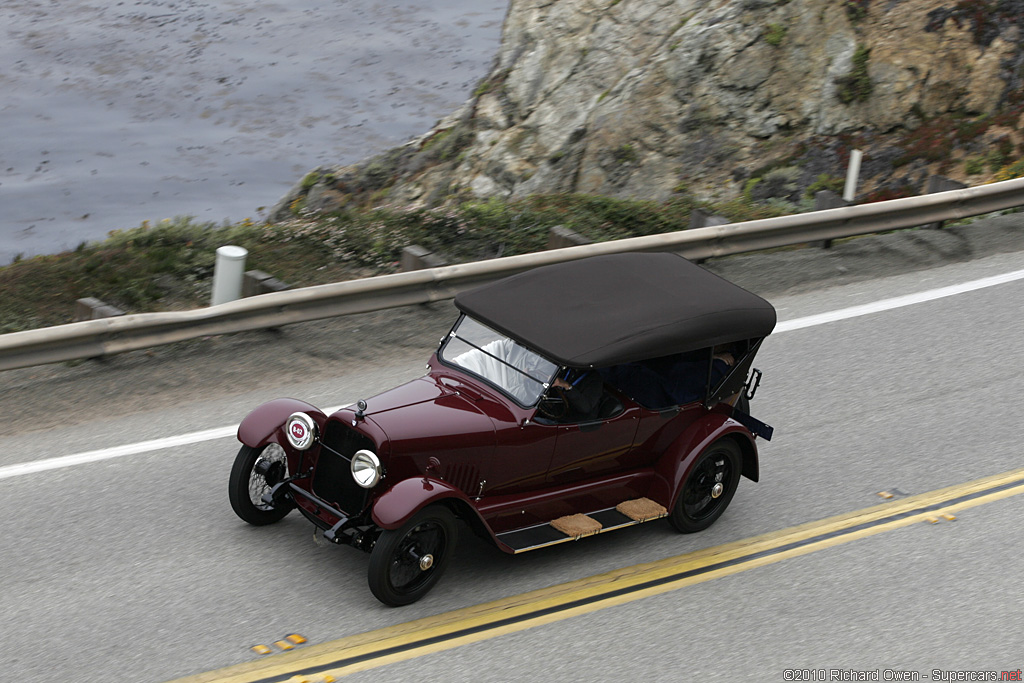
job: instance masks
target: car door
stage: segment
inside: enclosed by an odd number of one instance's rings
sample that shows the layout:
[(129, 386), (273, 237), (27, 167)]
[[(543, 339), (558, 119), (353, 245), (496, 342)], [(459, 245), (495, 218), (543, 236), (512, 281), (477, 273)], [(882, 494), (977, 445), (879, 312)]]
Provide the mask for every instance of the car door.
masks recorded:
[(649, 464), (640, 461), (633, 452), (633, 445), (639, 419), (640, 408), (630, 402), (619, 402), (625, 407), (612, 417), (583, 422), (551, 425), (557, 435), (547, 477), (548, 485), (564, 485), (623, 472)]
[(528, 413), (502, 399), (496, 394), (456, 376), (448, 376), (440, 380), (441, 385), (456, 391), (447, 399), (487, 417), (493, 429), (493, 445), (486, 451), (468, 451), (461, 453), (451, 450), (439, 456), (444, 466), (441, 472), (446, 480), (458, 486), (468, 497), (475, 498), (521, 494), (543, 487), (557, 435), (551, 428), (533, 423), (524, 417)]

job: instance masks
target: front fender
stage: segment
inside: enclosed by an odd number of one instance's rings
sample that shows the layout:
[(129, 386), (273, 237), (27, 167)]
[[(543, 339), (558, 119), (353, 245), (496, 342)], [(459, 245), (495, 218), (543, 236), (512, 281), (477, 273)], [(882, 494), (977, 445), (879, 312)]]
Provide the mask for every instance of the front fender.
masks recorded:
[(271, 442), (279, 443), (283, 446), (283, 425), (292, 413), (301, 411), (307, 413), (317, 424), (322, 434), (327, 418), (321, 410), (310, 404), (296, 399), (280, 398), (260, 405), (246, 416), (240, 424), (237, 433), (238, 440), (245, 445), (256, 448)]
[(463, 509), (473, 510), (480, 522), (484, 523), (475, 507), (462, 491), (441, 480), (429, 477), (414, 477), (399, 482), (379, 496), (374, 504), (371, 512), (374, 523), (384, 529), (395, 529), (401, 527), (419, 511), (428, 505), (446, 500)]
[(708, 446), (722, 438), (733, 438), (740, 448), (742, 460), (742, 475), (756, 482), (759, 477), (758, 458), (757, 449), (753, 438), (747, 429), (734, 420), (722, 414), (711, 413), (682, 433), (662, 456), (656, 466), (657, 476), (653, 498), (664, 503), (674, 504), (682, 483), (696, 459)]

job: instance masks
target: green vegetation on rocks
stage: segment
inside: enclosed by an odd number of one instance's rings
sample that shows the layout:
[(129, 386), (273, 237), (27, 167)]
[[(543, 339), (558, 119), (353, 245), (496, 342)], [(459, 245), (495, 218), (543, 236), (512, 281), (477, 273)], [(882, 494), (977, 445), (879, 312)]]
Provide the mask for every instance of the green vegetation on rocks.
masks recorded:
[(851, 70), (845, 75), (836, 80), (838, 98), (845, 104), (868, 100), (874, 88), (867, 69), (870, 53), (870, 49), (863, 45), (859, 45), (852, 58)]
[[(190, 309), (208, 305), (217, 246), (235, 244), (250, 251), (245, 268), (262, 270), (294, 286), (307, 286), (396, 272), (403, 247), (418, 243), (455, 264), (544, 250), (550, 228), (561, 225), (596, 241), (683, 230), (689, 227), (690, 211), (699, 204), (689, 196), (679, 196), (665, 203), (582, 195), (542, 195), (514, 201), (488, 200), (435, 209), (357, 209), (326, 215), (301, 216), (278, 224), (257, 224), (250, 220), (222, 225), (180, 218), (111, 233), (106, 241), (81, 245), (74, 251), (19, 260), (0, 269), (0, 334), (71, 322), (76, 299), (93, 296), (130, 313)], [(734, 200), (728, 205), (701, 207), (736, 221), (779, 215), (780, 211)]]
[(766, 42), (773, 47), (777, 47), (781, 45), (785, 37), (787, 30), (785, 25), (777, 23), (773, 23), (768, 25), (764, 33), (764, 37)]

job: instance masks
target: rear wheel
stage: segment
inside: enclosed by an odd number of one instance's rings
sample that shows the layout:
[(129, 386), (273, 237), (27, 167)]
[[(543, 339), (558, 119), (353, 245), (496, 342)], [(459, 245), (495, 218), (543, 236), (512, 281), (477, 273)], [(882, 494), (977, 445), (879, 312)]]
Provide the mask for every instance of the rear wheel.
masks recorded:
[(290, 510), (291, 506), (275, 506), (263, 502), (262, 497), (265, 493), (269, 493), (272, 487), (287, 477), (287, 461), (285, 452), (280, 445), (273, 443), (256, 448), (243, 445), (236, 456), (229, 479), (229, 500), (234, 511), (243, 520), (250, 524), (259, 526), (274, 523), (286, 516)]
[(384, 530), (374, 546), (369, 563), (368, 580), (371, 591), (378, 600), (389, 606), (399, 606), (409, 604), (422, 598), (438, 582), (450, 559), (457, 539), (456, 519), (446, 507), (435, 505), (421, 511), (402, 527), (396, 530)]
[(698, 457), (685, 480), (669, 518), (673, 526), (682, 533), (690, 533), (704, 530), (716, 521), (726, 509), (736, 491), (741, 471), (741, 455), (739, 447), (732, 439), (725, 438), (712, 444)]

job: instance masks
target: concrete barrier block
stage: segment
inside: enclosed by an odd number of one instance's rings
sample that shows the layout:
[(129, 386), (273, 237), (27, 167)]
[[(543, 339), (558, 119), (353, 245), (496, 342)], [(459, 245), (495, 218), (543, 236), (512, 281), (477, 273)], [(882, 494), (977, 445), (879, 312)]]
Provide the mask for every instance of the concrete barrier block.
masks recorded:
[(243, 298), (271, 292), (290, 290), (291, 285), (285, 283), (263, 271), (257, 270), (251, 270), (244, 273), (242, 293)]
[(76, 300), (75, 314), (74, 318), (75, 322), (89, 320), (120, 316), (125, 315), (124, 311), (114, 306), (108, 304), (96, 298), (91, 297), (87, 297)]
[(591, 239), (585, 237), (563, 226), (555, 226), (549, 230), (548, 242), (545, 248), (549, 250), (594, 243)]
[(263, 271), (257, 270), (249, 270), (244, 273), (242, 293), (243, 298), (257, 295), (263, 293), (261, 289), (261, 284), (266, 280), (272, 278), (269, 274)]
[(729, 224), (730, 222), (728, 218), (718, 215), (714, 215), (700, 209), (693, 209), (690, 214), (690, 219), (689, 228), (691, 229), (721, 225)]
[(266, 293), (283, 291), (291, 289), (291, 285), (271, 276), (261, 282), (262, 293)]
[(828, 190), (820, 190), (815, 193), (815, 201), (814, 210), (817, 211), (846, 207), (851, 204), (845, 200), (835, 192)]
[(925, 193), (929, 194), (955, 190), (964, 189), (968, 186), (961, 182), (950, 179), (940, 176), (930, 176), (927, 183)]
[(409, 245), (402, 250), (400, 265), (400, 270), (405, 272), (438, 267), (448, 265), (447, 261), (442, 257), (419, 245)]

